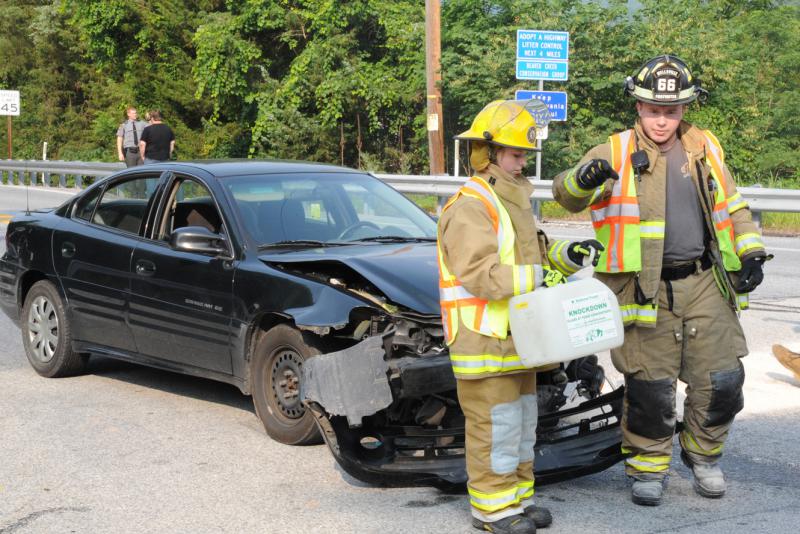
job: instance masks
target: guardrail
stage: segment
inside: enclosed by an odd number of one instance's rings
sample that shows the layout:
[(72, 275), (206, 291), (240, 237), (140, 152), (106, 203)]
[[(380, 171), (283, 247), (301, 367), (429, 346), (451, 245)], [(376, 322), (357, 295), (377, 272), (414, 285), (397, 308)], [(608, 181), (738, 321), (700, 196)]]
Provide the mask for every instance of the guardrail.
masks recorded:
[[(0, 183), (37, 185), (46, 187), (75, 188), (79, 189), (99, 178), (105, 177), (125, 168), (123, 163), (105, 163), (27, 160), (0, 160)], [(440, 202), (455, 193), (464, 181), (465, 177), (414, 175), (398, 175), (374, 174), (380, 179), (403, 193), (435, 195), (439, 198)], [(756, 218), (760, 219), (760, 212), (800, 212), (800, 190), (755, 187), (740, 187), (739, 191), (748, 202)], [(531, 180), (535, 188), (532, 198), (536, 203), (553, 200), (551, 186), (553, 181), (545, 180)]]

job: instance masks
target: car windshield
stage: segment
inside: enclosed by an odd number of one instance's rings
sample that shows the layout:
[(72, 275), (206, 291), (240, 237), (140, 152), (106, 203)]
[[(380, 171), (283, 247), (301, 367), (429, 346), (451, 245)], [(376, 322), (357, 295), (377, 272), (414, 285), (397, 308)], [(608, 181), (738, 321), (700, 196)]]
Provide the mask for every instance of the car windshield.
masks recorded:
[(394, 242), (436, 240), (436, 224), (432, 218), (401, 194), (376, 178), (364, 174), (350, 173), (304, 173), (298, 174), (255, 175), (227, 178), (222, 181), (232, 194), (246, 229), (260, 246), (298, 245), (319, 243), (366, 242)]

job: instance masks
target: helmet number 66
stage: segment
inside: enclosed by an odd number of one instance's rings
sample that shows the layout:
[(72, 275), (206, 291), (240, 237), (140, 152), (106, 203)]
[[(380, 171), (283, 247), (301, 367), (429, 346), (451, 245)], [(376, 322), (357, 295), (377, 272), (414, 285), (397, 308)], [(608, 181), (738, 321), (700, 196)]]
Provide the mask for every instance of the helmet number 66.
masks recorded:
[(676, 88), (676, 80), (673, 78), (661, 78), (657, 80), (657, 91), (661, 91), (674, 92)]

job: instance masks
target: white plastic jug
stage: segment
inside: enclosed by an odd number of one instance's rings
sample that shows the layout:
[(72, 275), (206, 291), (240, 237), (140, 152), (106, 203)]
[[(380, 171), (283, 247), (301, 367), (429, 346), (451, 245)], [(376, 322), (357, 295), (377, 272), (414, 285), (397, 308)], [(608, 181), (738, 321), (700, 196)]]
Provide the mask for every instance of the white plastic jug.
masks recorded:
[(541, 287), (529, 293), (509, 298), (510, 327), (516, 348), (524, 366), (535, 367), (558, 362), (563, 362), (621, 346), (624, 339), (624, 330), (620, 311), (616, 297), (604, 284), (592, 277), (547, 288)]

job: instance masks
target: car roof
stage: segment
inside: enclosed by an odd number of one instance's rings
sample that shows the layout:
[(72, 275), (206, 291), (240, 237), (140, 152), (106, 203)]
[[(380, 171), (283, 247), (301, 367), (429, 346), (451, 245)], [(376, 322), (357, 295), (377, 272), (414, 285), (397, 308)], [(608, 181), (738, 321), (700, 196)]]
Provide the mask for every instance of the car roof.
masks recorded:
[(204, 170), (219, 178), (260, 174), (309, 173), (350, 173), (367, 174), (361, 171), (328, 164), (299, 161), (271, 160), (243, 159), (230, 159), (228, 160), (202, 160), (167, 162), (158, 165), (165, 169), (172, 168), (176, 170), (189, 167)]

